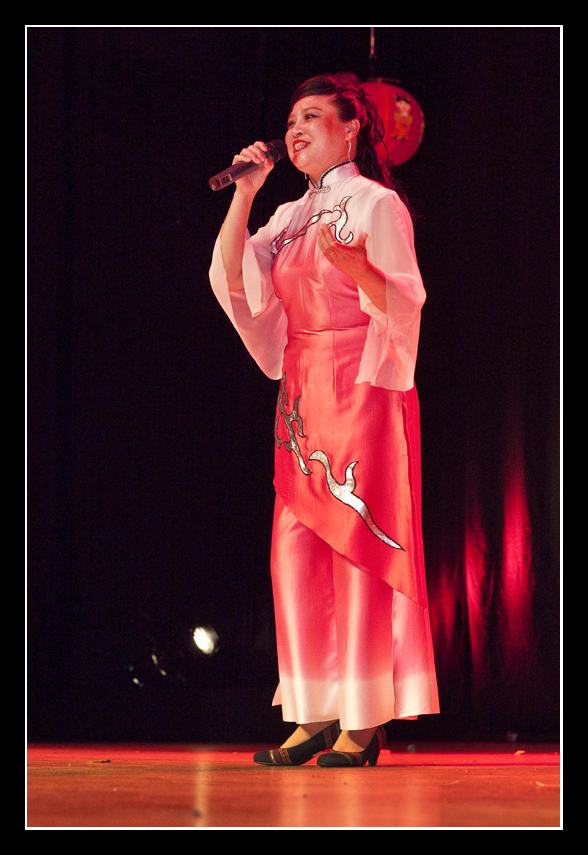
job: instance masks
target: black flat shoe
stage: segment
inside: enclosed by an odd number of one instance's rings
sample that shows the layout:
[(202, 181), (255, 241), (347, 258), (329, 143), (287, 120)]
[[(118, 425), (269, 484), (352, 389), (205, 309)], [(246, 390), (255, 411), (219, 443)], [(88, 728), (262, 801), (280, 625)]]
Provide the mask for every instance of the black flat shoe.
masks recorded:
[(359, 752), (348, 752), (332, 751), (318, 758), (317, 764), (323, 767), (341, 767), (364, 766), (367, 762), (369, 766), (375, 766), (381, 750), (386, 743), (387, 737), (384, 727), (379, 726), (367, 748)]
[(281, 748), (257, 752), (253, 758), (254, 762), (264, 765), (275, 766), (301, 765), (307, 762), (316, 755), (324, 751), (330, 750), (336, 741), (340, 733), (339, 723), (336, 722), (301, 744), (287, 748)]

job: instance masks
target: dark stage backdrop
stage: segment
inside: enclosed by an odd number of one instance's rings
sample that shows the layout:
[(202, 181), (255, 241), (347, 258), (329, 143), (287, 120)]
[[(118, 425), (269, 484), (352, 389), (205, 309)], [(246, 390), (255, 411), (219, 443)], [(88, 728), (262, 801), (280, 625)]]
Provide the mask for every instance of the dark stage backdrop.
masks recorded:
[[(369, 27), (194, 27), (33, 27), (28, 29), (28, 426), (28, 686), (30, 740), (272, 741), (285, 733), (278, 708), (270, 707), (277, 677), (268, 558), (272, 511), (273, 420), (278, 385), (260, 374), (210, 293), (207, 273), (213, 244), (233, 191), (211, 192), (207, 182), (246, 143), (283, 136), (289, 94), (296, 84), (315, 72), (349, 70), (369, 79)], [(419, 101), (427, 121), (421, 149), (397, 171), (415, 214), (417, 251), (429, 299), (424, 308), (417, 380), (422, 409), (424, 537), (442, 714), (388, 726), (391, 739), (497, 738), (551, 739), (559, 733), (559, 103), (559, 30), (552, 27), (376, 27), (376, 75), (397, 81)], [(265, 222), (277, 204), (299, 196), (306, 188), (287, 160), (277, 166), (257, 201), (253, 229)], [(198, 625), (213, 627), (219, 638), (218, 653), (199, 656), (190, 635)]]

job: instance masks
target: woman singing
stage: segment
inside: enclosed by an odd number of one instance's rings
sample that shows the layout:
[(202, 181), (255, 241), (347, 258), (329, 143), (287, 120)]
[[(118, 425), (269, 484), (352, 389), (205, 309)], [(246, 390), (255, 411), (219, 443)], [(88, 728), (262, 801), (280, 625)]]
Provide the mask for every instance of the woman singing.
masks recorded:
[(439, 712), (426, 591), (420, 513), (420, 434), (418, 401), (414, 381), (421, 308), (426, 298), (415, 255), (411, 220), (374, 148), (382, 136), (382, 124), (374, 104), (353, 74), (312, 77), (293, 93), (285, 138), (291, 163), (308, 177), (308, 189), (299, 200), (279, 206), (267, 225), (250, 237), (247, 226), (252, 204), (273, 166), (261, 141), (243, 149), (234, 161), (252, 161), (260, 167), (239, 180), (214, 251), (210, 280), (217, 298), (262, 371), (280, 382), (275, 422), (275, 503), (271, 559), (280, 682), (274, 701), (297, 727), (281, 748), (256, 753), (254, 761), (268, 765), (301, 765), (319, 753), (319, 766), (375, 765), (386, 738), (384, 722)]

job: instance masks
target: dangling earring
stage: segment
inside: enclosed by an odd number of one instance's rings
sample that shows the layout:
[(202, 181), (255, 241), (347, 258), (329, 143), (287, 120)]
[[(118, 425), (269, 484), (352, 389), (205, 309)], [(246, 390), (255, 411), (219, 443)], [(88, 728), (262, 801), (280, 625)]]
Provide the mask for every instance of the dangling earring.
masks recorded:
[(352, 161), (351, 160), (351, 140), (349, 140), (348, 143), (348, 162)]

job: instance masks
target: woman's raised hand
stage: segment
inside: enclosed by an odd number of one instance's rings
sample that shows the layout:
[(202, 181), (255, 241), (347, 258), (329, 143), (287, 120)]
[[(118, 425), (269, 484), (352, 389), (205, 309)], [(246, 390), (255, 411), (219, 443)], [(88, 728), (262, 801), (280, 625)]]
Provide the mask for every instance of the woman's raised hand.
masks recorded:
[(317, 242), (320, 250), (330, 263), (339, 270), (351, 276), (373, 304), (385, 314), (387, 310), (386, 281), (385, 275), (369, 261), (366, 249), (368, 234), (362, 232), (355, 243), (346, 245), (337, 241), (332, 234), (328, 225), (324, 224), (319, 227)]
[(236, 181), (237, 192), (246, 195), (251, 196), (255, 195), (264, 183), (269, 173), (274, 167), (274, 163), (264, 155), (269, 150), (264, 142), (258, 141), (251, 145), (245, 148), (237, 155), (233, 158), (233, 164), (239, 162), (253, 162), (259, 164), (260, 168), (244, 176)]
[(317, 241), (321, 251), (332, 265), (356, 279), (364, 276), (370, 266), (367, 256), (366, 248), (367, 234), (362, 232), (354, 244), (342, 244), (335, 239), (328, 225), (323, 224), (319, 227)]

